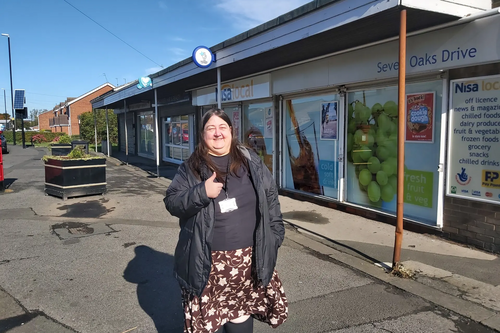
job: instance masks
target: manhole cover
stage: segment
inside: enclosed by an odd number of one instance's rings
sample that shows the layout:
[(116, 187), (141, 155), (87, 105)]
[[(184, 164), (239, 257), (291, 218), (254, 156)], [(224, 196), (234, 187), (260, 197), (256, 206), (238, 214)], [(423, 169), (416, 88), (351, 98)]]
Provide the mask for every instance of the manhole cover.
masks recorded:
[(98, 223), (90, 224), (78, 222), (63, 222), (65, 223), (56, 224), (51, 226), (52, 232), (56, 235), (62, 240), (66, 240), (67, 239), (85, 237), (102, 234), (108, 234), (116, 231), (109, 226), (103, 223)]

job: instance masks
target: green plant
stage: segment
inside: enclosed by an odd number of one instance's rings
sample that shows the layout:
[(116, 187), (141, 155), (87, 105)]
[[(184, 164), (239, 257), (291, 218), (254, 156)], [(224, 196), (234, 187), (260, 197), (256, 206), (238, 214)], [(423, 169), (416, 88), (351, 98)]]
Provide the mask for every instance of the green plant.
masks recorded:
[(86, 154), (83, 148), (84, 147), (78, 146), (73, 149), (68, 155), (64, 156), (45, 155), (42, 158), (43, 161), (46, 162), (50, 159), (59, 160), (83, 160), (100, 159), (104, 157), (100, 156), (95, 156), (88, 154)]
[(66, 156), (70, 159), (81, 159), (86, 157), (87, 155), (84, 151), (82, 147), (76, 147)]
[(72, 138), (66, 135), (63, 135), (59, 137), (59, 139), (58, 143), (63, 144), (70, 144), (72, 140), (70, 139)]

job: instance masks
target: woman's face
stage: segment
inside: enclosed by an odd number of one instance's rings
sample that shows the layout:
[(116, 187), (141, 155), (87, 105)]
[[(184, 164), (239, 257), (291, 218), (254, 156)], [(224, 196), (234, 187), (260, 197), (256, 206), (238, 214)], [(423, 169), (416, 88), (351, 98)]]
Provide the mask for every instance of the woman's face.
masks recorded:
[(231, 127), (222, 119), (214, 114), (207, 122), (204, 127), (204, 133), (203, 138), (209, 150), (210, 154), (218, 156), (222, 156), (229, 153), (232, 139)]

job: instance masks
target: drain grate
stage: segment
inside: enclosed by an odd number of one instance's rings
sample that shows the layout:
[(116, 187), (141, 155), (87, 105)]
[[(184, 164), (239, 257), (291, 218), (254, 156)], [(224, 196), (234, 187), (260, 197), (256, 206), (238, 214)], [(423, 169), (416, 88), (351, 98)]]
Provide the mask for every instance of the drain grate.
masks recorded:
[(113, 233), (118, 231), (112, 229), (109, 225), (102, 223), (98, 223), (90, 224), (78, 222), (63, 222), (65, 223), (56, 224), (51, 226), (51, 231), (56, 235), (62, 240), (85, 237), (102, 234), (108, 234)]
[(69, 228), (67, 229), (70, 234), (75, 235), (87, 235), (92, 234), (94, 233), (94, 229), (89, 227), (83, 227), (79, 228)]

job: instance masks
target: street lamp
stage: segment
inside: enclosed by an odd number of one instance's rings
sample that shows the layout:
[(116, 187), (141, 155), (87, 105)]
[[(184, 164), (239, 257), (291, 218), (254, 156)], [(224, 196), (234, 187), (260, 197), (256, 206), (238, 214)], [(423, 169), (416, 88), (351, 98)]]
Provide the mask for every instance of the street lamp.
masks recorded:
[(16, 131), (15, 133), (16, 127), (16, 119), (14, 112), (13, 93), (12, 74), (11, 55), (10, 40), (10, 36), (11, 35), (2, 33), (1, 35), (7, 37), (8, 39), (8, 46), (9, 58), (10, 76), (11, 96), (12, 118), (13, 116), (13, 144), (16, 145)]

